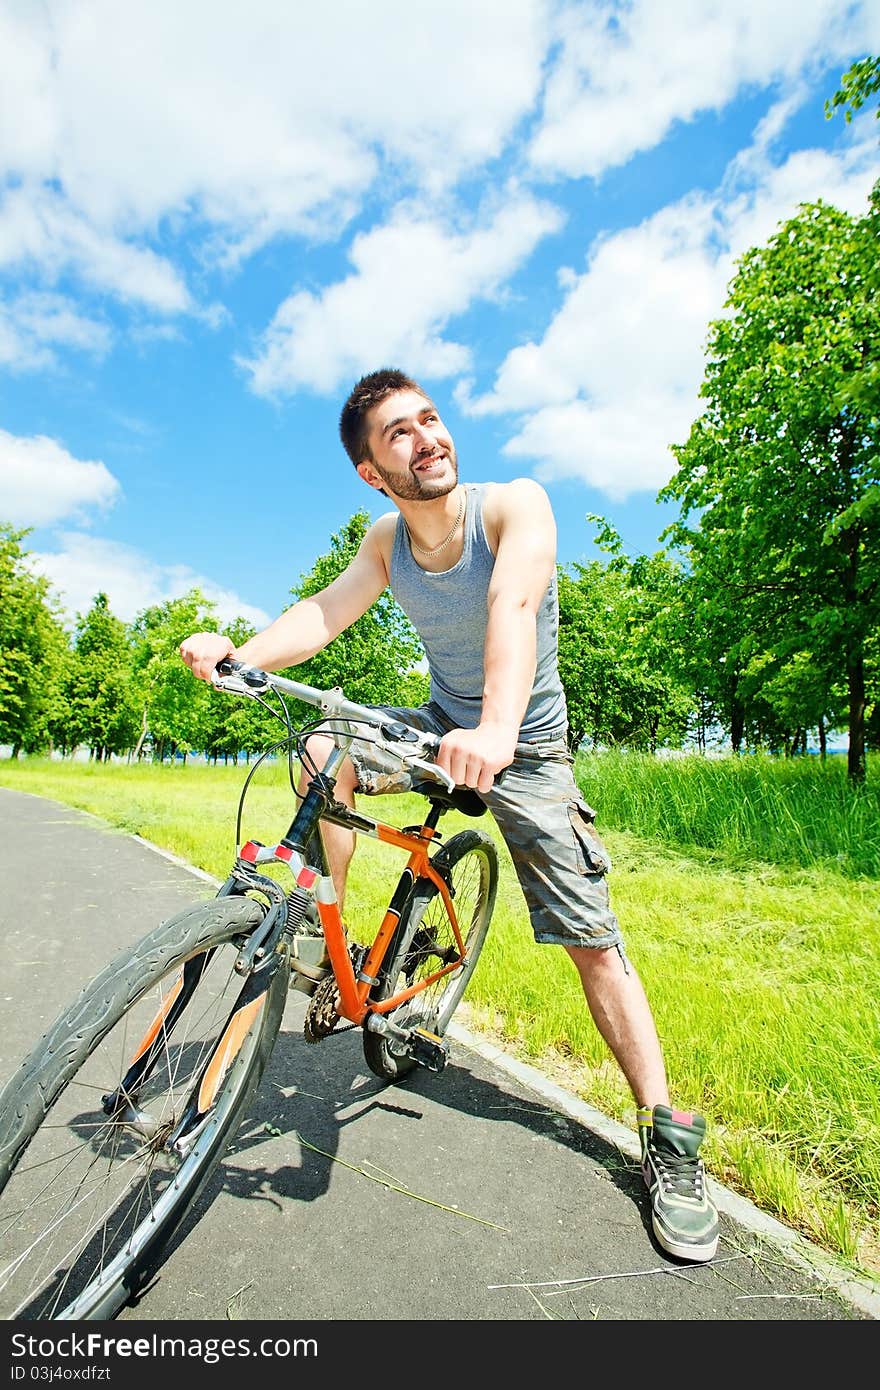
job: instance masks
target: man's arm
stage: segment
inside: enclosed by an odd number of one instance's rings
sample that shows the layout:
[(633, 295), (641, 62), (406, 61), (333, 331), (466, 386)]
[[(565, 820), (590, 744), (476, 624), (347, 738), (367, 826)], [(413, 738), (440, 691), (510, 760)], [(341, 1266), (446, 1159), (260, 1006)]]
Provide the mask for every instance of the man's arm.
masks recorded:
[(365, 613), (386, 588), (388, 580), (386, 566), (375, 532), (384, 523), (382, 518), (366, 534), (356, 555), (346, 569), (322, 591), (294, 604), (267, 627), (236, 649), (223, 633), (196, 633), (180, 644), (180, 656), (198, 678), (208, 680), (219, 661), (230, 656), (269, 671), (299, 664), (321, 650)]
[(518, 479), (499, 490), (496, 557), (488, 592), (488, 616), (484, 655), (484, 682), (481, 721), (475, 730), (454, 730), (443, 739), (438, 760), (460, 784), (488, 792), (496, 774), (511, 762), (534, 681), (536, 662), (536, 616), (556, 563), (556, 526), (547, 494), (540, 485), (528, 479)]

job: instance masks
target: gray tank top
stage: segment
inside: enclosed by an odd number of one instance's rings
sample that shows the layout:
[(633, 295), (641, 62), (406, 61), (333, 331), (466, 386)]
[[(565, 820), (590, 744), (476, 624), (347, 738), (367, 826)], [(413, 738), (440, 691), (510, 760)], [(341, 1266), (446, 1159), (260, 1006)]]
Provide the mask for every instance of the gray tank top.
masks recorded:
[[(487, 541), (481, 516), (485, 484), (467, 484), (463, 551), (460, 561), (450, 569), (436, 574), (422, 569), (414, 559), (403, 517), (398, 515), (391, 557), (390, 591), (420, 635), (428, 659), (431, 698), (453, 722), (454, 727), (473, 728), (479, 723), (482, 701), (488, 588), (495, 560)], [(533, 687), (520, 732), (520, 741), (563, 736), (567, 727), (567, 711), (557, 663), (558, 621), (558, 596), (555, 568), (537, 614), (537, 664)]]

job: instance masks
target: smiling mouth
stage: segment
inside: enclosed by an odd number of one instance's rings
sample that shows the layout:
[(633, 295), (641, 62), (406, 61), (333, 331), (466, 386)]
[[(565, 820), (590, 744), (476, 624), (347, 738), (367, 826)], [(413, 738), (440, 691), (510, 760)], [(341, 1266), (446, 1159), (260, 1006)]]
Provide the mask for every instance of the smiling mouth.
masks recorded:
[(413, 465), (413, 472), (419, 472), (429, 470), (446, 461), (446, 454), (439, 454), (427, 459), (423, 459)]

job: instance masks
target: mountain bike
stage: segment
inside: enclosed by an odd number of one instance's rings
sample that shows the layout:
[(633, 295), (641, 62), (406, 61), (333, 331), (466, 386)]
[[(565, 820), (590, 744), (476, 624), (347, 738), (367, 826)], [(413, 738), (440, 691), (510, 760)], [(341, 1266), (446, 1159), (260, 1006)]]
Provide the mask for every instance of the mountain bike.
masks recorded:
[[(287, 732), (251, 766), (239, 801), (234, 862), (216, 897), (180, 912), (112, 961), (56, 1020), (0, 1093), (0, 1316), (7, 1320), (99, 1320), (112, 1318), (160, 1266), (170, 1240), (220, 1162), (257, 1088), (279, 1032), (291, 983), (308, 996), (304, 1035), (315, 1044), (343, 1027), (361, 1029), (365, 1062), (378, 1077), (393, 1084), (418, 1067), (439, 1073), (449, 1057), (446, 1030), (480, 957), (495, 903), (499, 865), (494, 839), (476, 827), (443, 838), (438, 821), (452, 807), (474, 818), (486, 809), (476, 793), (456, 786), (434, 760), (439, 740), (344, 697), (227, 659), (213, 673), (217, 689), (257, 699), (281, 719)], [(324, 849), (320, 825), (330, 822), (407, 853), (372, 941), (349, 941)], [(372, 759), (391, 768), (405, 767), (424, 805), (419, 824), (401, 827), (379, 821), (335, 799), (337, 771), (355, 739), (370, 743)], [(241, 838), (243, 805), (257, 767), (272, 754), (285, 757), (296, 809), (288, 829), (274, 845)], [(322, 717), (295, 728), (288, 702), (291, 698), (319, 708)], [(330, 753), (320, 766), (310, 750), (330, 737)]]

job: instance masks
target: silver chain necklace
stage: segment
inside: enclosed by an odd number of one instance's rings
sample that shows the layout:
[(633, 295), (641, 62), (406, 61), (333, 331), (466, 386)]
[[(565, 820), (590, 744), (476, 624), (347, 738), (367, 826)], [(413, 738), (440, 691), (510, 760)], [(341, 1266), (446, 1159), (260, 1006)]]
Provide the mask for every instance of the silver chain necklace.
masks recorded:
[(428, 549), (419, 545), (414, 539), (407, 523), (404, 521), (410, 541), (412, 547), (427, 556), (433, 556), (443, 551), (452, 541), (461, 523), (464, 512), (465, 498), (465, 493), (463, 488), (460, 496), (459, 511), (455, 522), (451, 530), (443, 541), (434, 548)]

